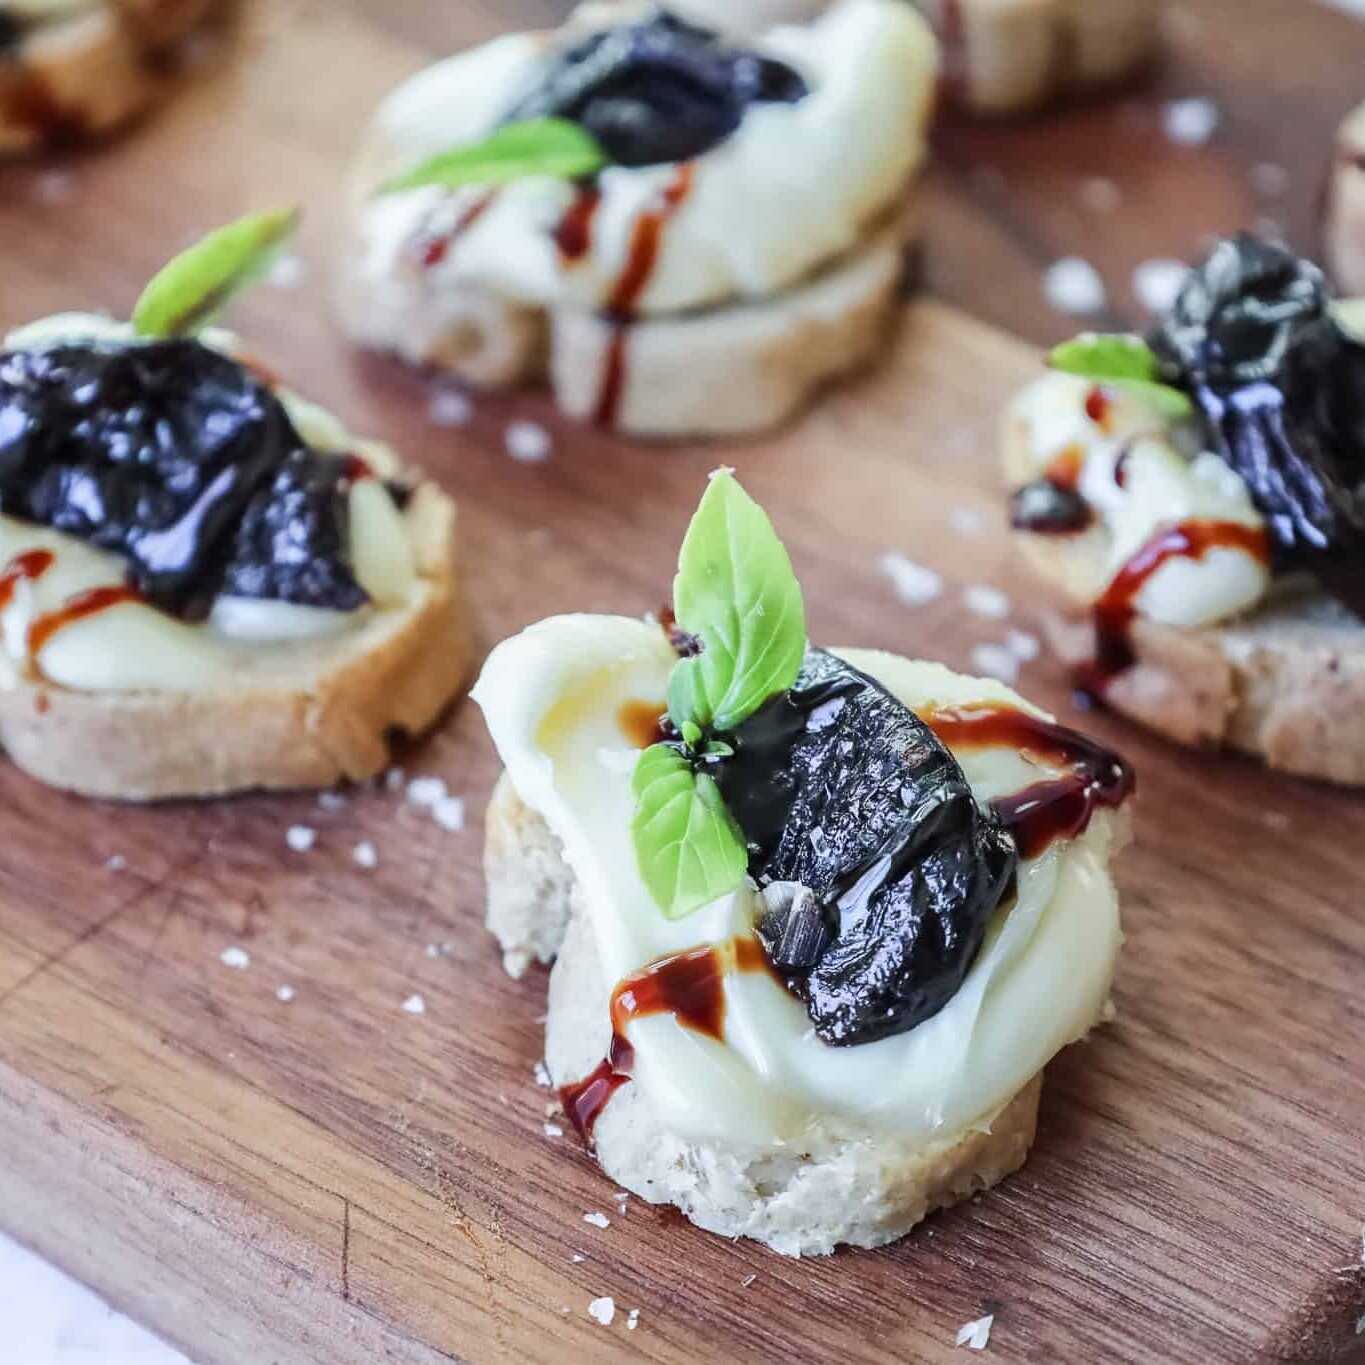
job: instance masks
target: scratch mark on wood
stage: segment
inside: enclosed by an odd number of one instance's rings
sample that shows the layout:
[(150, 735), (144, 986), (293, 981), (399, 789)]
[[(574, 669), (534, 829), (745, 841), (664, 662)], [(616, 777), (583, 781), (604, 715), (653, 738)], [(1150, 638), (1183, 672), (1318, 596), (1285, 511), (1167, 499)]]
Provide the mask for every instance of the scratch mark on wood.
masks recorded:
[(341, 1276), (343, 1301), (349, 1303), (350, 1299), (349, 1276), (349, 1260), (350, 1216), (351, 1208), (349, 1199), (343, 1198), (343, 1227)]

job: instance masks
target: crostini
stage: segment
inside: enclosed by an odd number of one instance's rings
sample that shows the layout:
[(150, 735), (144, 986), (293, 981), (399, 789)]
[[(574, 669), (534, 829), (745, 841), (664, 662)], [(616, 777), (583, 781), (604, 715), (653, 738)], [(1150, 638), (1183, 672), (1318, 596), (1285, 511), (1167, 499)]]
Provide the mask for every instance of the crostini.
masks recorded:
[(1003, 685), (877, 651), (815, 648), (806, 641), (802, 592), (770, 523), (727, 471), (714, 476), (681, 549), (672, 614), (662, 621), (575, 615), (543, 621), (495, 648), (474, 691), (505, 767), (487, 815), (488, 920), (513, 974), (552, 956), (545, 1059), (568, 1114), (612, 1178), (651, 1203), (673, 1203), (704, 1229), (757, 1239), (786, 1255), (828, 1254), (839, 1242), (871, 1247), (899, 1238), (928, 1213), (994, 1184), (1022, 1165), (1033, 1137), (1044, 1065), (1104, 1017), (1122, 933), (1109, 860), (1125, 840), (1132, 773), (1121, 759), (1062, 727)]
[(426, 728), (462, 687), (470, 662), (465, 606), (457, 571), (455, 509), (445, 495), (380, 444), (355, 438), (334, 417), (281, 386), (231, 333), (202, 326), (205, 315), (290, 228), (290, 215), (264, 215), (224, 228), (166, 268), (146, 291), (130, 324), (86, 314), (62, 314), (10, 332), (0, 349), (0, 742), (13, 761), (45, 782), (87, 795), (130, 800), (210, 796), (256, 788), (309, 787), (371, 776), (387, 763), (391, 734)]
[(821, 385), (872, 360), (894, 319), (914, 217), (912, 184), (923, 161), (937, 66), (936, 44), (924, 21), (897, 0), (845, 0), (813, 26), (775, 29), (744, 49), (649, 7), (599, 6), (555, 34), (516, 34), (443, 62), (396, 91), (378, 111), (355, 170), (350, 228), (339, 281), (342, 324), (357, 343), (453, 372), (477, 386), (510, 386), (549, 378), (561, 409), (573, 417), (639, 435), (733, 434), (770, 426), (789, 416)]
[(1365, 783), (1365, 629), (1365, 517), (1361, 473), (1365, 455), (1365, 351), (1346, 305), (1335, 303), (1320, 269), (1280, 246), (1243, 234), (1218, 243), (1147, 338), (1083, 336), (1053, 352), (1053, 370), (1022, 391), (1005, 413), (1002, 441), (1014, 531), (1021, 552), (1062, 604), (1051, 620), (1050, 637), (1086, 694), (1184, 743), (1223, 744), (1259, 756), (1271, 767), (1345, 783)]

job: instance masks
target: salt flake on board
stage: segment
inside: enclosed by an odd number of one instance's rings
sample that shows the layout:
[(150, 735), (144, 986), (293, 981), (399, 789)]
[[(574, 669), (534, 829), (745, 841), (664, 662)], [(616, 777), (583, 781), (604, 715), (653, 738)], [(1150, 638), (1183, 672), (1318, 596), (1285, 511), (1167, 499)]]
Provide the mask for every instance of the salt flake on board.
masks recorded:
[(602, 1326), (610, 1326), (614, 1319), (615, 1313), (615, 1307), (614, 1300), (609, 1296), (602, 1296), (591, 1301), (588, 1308), (589, 1315)]
[(1059, 312), (1070, 315), (1097, 313), (1106, 307), (1107, 295), (1102, 278), (1094, 266), (1082, 258), (1073, 256), (1060, 259), (1047, 268), (1043, 278), (1044, 293), (1050, 306)]
[(987, 1315), (979, 1319), (964, 1324), (957, 1334), (956, 1346), (965, 1346), (974, 1351), (986, 1350), (994, 1318), (993, 1315)]
[(922, 606), (932, 601), (942, 593), (944, 584), (941, 576), (933, 570), (915, 563), (899, 552), (888, 552), (879, 557), (878, 566), (882, 574), (890, 580), (893, 591), (901, 602), (910, 606)]

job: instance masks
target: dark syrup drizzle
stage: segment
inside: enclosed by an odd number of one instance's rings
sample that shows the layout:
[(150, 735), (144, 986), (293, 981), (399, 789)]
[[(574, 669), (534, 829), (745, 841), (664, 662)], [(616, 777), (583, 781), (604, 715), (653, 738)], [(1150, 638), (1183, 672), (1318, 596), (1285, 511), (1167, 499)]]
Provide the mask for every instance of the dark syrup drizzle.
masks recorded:
[(1072, 770), (1062, 776), (1046, 779), (990, 803), (1014, 839), (1022, 859), (1038, 858), (1055, 840), (1076, 838), (1085, 832), (1096, 809), (1116, 809), (1134, 792), (1135, 774), (1127, 761), (1076, 731), (1010, 706), (952, 708), (925, 713), (922, 718), (950, 750), (999, 747), (1013, 748), (1029, 759)]
[(1063, 448), (1048, 465), (1042, 477), (1016, 490), (1011, 499), (1010, 520), (1012, 528), (1038, 534), (1074, 534), (1086, 530), (1094, 520), (1093, 510), (1077, 490), (1086, 452), (1078, 445), (1072, 444)]
[(579, 186), (575, 200), (561, 219), (553, 234), (564, 266), (571, 266), (587, 256), (591, 249), (593, 225), (602, 195), (596, 184), (588, 183)]
[(467, 205), (454, 224), (444, 232), (419, 236), (414, 247), (419, 264), (425, 269), (435, 268), (446, 260), (454, 243), (482, 217), (497, 196), (498, 191), (495, 187), (481, 194)]
[(54, 564), (55, 557), (52, 551), (45, 549), (35, 549), (15, 555), (0, 571), (0, 611), (9, 606), (13, 599), (17, 587), (20, 582), (35, 582)]
[(671, 737), (673, 733), (665, 704), (640, 700), (627, 700), (618, 709), (617, 718), (619, 727), (633, 748), (642, 750)]
[(1076, 684), (1085, 695), (1100, 700), (1114, 679), (1133, 665), (1136, 658), (1129, 632), (1137, 613), (1136, 600), (1142, 588), (1165, 563), (1178, 558), (1201, 560), (1212, 548), (1240, 548), (1263, 564), (1269, 563), (1269, 543), (1265, 530), (1231, 522), (1197, 520), (1181, 523), (1155, 536), (1121, 569), (1092, 609), (1096, 641), (1094, 659), (1079, 669)]
[(123, 604), (144, 603), (146, 599), (134, 588), (128, 585), (110, 585), (90, 589), (72, 596), (59, 608), (34, 619), (29, 626), (27, 645), (30, 658), (35, 658), (49, 641), (63, 628), (80, 620), (87, 619)]
[(654, 206), (640, 215), (635, 222), (625, 266), (609, 297), (604, 312), (613, 325), (594, 414), (594, 424), (607, 429), (616, 427), (627, 374), (626, 331), (657, 265), (666, 226), (679, 210), (690, 192), (694, 171), (693, 163), (678, 165), (673, 178), (662, 190)]
[(661, 957), (618, 983), (611, 996), (612, 1037), (606, 1058), (582, 1081), (561, 1087), (558, 1093), (568, 1116), (585, 1140), (591, 1143), (593, 1126), (609, 1098), (629, 1079), (635, 1053), (625, 1035), (627, 1026), (633, 1019), (670, 1013), (682, 1026), (722, 1042), (725, 1012), (724, 977), (728, 971), (772, 971), (760, 942), (751, 936), (739, 936), (719, 945), (704, 946)]

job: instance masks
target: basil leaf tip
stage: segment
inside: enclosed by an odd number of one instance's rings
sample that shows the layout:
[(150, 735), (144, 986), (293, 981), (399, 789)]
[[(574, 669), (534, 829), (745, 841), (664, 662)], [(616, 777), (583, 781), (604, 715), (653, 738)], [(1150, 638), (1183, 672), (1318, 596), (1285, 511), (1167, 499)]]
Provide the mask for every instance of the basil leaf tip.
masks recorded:
[(746, 876), (748, 857), (745, 841), (713, 778), (695, 769), (688, 759), (669, 745), (657, 744), (644, 751), (636, 766), (631, 784), (636, 806), (631, 828), (639, 871), (647, 888), (666, 919), (680, 919), (739, 887)]
[(579, 125), (566, 119), (546, 117), (505, 124), (478, 142), (449, 149), (381, 183), (375, 194), (383, 196), (433, 185), (454, 188), (473, 184), (500, 185), (537, 175), (573, 180), (594, 174), (610, 163), (610, 158), (595, 138)]
[(248, 215), (214, 231), (165, 265), (145, 288), (132, 313), (132, 326), (138, 336), (168, 338), (191, 335), (204, 327), (235, 293), (258, 278), (296, 231), (302, 211), (295, 207)]
[(1054, 348), (1047, 359), (1052, 369), (1094, 381), (1130, 393), (1170, 421), (1186, 420), (1194, 414), (1194, 402), (1182, 390), (1162, 382), (1161, 368), (1155, 353), (1141, 337), (1119, 334), (1084, 334)]

